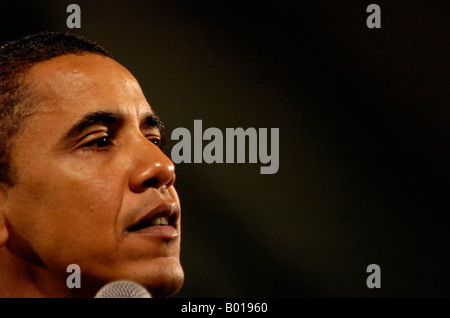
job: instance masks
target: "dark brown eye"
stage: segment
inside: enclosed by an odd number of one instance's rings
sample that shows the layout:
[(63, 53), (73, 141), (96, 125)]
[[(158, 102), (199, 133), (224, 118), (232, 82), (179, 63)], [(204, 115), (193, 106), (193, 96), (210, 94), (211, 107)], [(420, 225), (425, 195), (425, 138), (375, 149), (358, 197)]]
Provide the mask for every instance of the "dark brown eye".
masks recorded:
[(156, 146), (161, 147), (161, 140), (158, 138), (149, 138), (150, 142), (154, 143)]
[(106, 136), (104, 137), (97, 139), (95, 143), (97, 147), (102, 148), (102, 147), (106, 147), (111, 145), (111, 142), (109, 137)]
[(103, 137), (96, 139), (82, 146), (83, 148), (86, 147), (90, 147), (103, 148), (112, 145), (111, 141), (109, 136), (103, 136)]

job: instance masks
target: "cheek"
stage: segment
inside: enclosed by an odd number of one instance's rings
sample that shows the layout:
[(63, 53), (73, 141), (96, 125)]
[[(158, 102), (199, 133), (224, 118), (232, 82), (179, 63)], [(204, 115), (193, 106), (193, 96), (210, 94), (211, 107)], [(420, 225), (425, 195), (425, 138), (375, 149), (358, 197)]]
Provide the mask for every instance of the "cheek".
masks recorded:
[(117, 176), (113, 177), (95, 175), (91, 173), (79, 174), (56, 173), (54, 169), (52, 174), (48, 174), (42, 178), (35, 174), (30, 178), (17, 185), (10, 197), (11, 209), (10, 218), (14, 233), (12, 240), (29, 246), (29, 250), (38, 255), (44, 263), (53, 262), (59, 262), (63, 264), (82, 254), (96, 253), (100, 250), (110, 250), (115, 248), (115, 222), (117, 214), (121, 206), (121, 199), (123, 195), (123, 188), (117, 180)]
[(60, 216), (59, 222), (66, 225), (72, 232), (76, 232), (78, 237), (74, 236), (72, 239), (86, 242), (87, 243), (115, 236), (115, 220), (121, 208), (123, 195), (123, 187), (113, 178), (99, 176), (95, 176), (91, 174), (91, 178), (78, 178), (69, 182), (63, 182), (59, 183), (59, 193), (58, 198), (55, 202), (56, 208), (63, 212)]
[[(65, 204), (67, 209), (72, 210), (78, 208), (80, 213), (95, 214), (100, 214), (103, 210), (108, 215), (113, 214), (120, 206), (124, 188), (124, 177), (119, 174), (120, 170), (111, 168), (111, 165), (101, 164), (94, 162), (72, 161), (72, 160), (60, 165), (58, 171), (56, 171), (52, 182), (58, 193), (61, 201)], [(48, 176), (43, 177), (48, 180)]]

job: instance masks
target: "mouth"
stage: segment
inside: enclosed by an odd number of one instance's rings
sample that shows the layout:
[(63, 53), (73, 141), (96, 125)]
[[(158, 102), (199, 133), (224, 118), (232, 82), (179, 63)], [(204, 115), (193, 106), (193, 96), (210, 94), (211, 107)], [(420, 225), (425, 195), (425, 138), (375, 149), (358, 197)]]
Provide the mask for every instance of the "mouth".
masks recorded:
[(148, 212), (127, 229), (127, 234), (135, 234), (148, 236), (163, 239), (171, 239), (175, 238), (179, 235), (177, 227), (177, 221), (180, 214), (178, 204), (165, 202), (158, 205), (150, 211)]

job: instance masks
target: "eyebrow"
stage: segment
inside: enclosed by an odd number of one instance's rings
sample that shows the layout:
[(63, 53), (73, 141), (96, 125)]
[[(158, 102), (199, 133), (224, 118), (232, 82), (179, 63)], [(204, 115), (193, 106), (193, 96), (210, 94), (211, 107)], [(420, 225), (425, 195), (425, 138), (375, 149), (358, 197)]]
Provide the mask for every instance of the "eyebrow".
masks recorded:
[[(72, 126), (62, 139), (67, 140), (75, 137), (79, 135), (84, 131), (89, 128), (93, 126), (98, 125), (110, 126), (118, 123), (124, 120), (124, 116), (118, 113), (109, 112), (103, 111), (98, 111), (85, 114), (81, 119)], [(164, 131), (164, 126), (163, 122), (159, 118), (159, 117), (153, 114), (148, 114), (143, 118), (141, 125), (145, 128), (157, 128), (160, 132), (162, 136)]]
[(161, 135), (163, 135), (165, 128), (165, 126), (161, 119), (156, 115), (154, 114), (149, 114), (145, 116), (143, 120), (143, 126), (145, 126), (147, 128), (156, 128), (159, 130)]

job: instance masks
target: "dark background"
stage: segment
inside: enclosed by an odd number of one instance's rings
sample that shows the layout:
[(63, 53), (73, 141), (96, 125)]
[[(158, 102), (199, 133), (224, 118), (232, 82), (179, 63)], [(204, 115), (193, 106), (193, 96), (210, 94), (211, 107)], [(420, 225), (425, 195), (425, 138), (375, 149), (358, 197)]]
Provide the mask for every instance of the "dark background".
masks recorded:
[[(182, 261), (186, 276), (185, 286), (176, 297), (450, 297), (449, 258), (449, 191), (450, 51), (450, 1), (373, 1), (381, 7), (381, 29), (368, 29), (366, 23), (368, 1), (123, 1), (18, 1), (0, 5), (0, 42), (22, 35), (45, 30), (68, 31), (86, 36), (104, 46), (137, 77), (151, 105), (166, 123), (168, 134), (176, 127), (185, 127), (192, 131), (194, 119), (203, 119), (203, 128), (218, 127), (224, 132), (227, 127), (280, 128), (280, 169), (276, 175), (259, 175), (259, 164), (178, 164), (176, 185), (181, 199), (183, 215)], [(81, 6), (81, 29), (68, 29), (66, 8), (71, 2)], [(368, 289), (366, 267), (374, 263), (381, 267), (381, 289)]]

